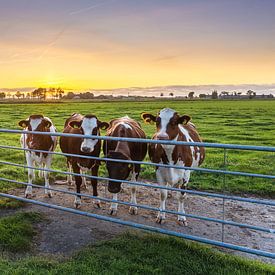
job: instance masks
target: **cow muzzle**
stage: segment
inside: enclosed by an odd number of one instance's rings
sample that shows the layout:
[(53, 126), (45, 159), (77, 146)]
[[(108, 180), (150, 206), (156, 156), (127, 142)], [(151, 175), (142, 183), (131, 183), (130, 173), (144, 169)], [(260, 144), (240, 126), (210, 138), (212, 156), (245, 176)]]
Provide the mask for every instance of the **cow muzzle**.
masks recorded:
[(156, 139), (161, 140), (169, 140), (169, 138), (168, 134), (164, 133), (160, 133), (156, 135)]
[(92, 149), (88, 147), (81, 147), (81, 151), (84, 153), (88, 153), (92, 152)]
[(117, 182), (109, 181), (108, 186), (108, 191), (111, 193), (119, 193), (121, 190), (121, 183)]

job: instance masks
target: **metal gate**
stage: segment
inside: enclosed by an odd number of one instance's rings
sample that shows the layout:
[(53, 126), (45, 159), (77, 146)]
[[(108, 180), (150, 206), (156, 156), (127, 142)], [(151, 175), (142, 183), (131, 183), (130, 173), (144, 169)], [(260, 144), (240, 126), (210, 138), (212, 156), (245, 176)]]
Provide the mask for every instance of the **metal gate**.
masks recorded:
[[(0, 196), (59, 210), (103, 220), (141, 229), (170, 235), (180, 237), (186, 239), (248, 253), (275, 259), (275, 253), (225, 242), (224, 240), (225, 226), (234, 226), (264, 232), (270, 234), (270, 239), (272, 239), (275, 233), (275, 229), (249, 224), (235, 222), (225, 219), (225, 201), (240, 201), (246, 203), (251, 203), (260, 205), (264, 207), (268, 206), (275, 207), (275, 200), (270, 200), (242, 197), (218, 193), (214, 193), (192, 190), (184, 190), (184, 192), (198, 196), (218, 198), (222, 201), (222, 219), (186, 213), (180, 213), (176, 211), (168, 210), (161, 211), (171, 214), (184, 216), (203, 221), (213, 222), (221, 224), (221, 241), (211, 239), (170, 230), (154, 226), (151, 226), (108, 216), (87, 212), (72, 208), (51, 204), (33, 199), (29, 199), (5, 193), (0, 193)], [(158, 140), (113, 137), (101, 136), (83, 135), (56, 133), (23, 131), (18, 130), (0, 129), (0, 133), (19, 134), (23, 133), (28, 134), (59, 136), (76, 137), (105, 140), (109, 140), (150, 143), (172, 145), (197, 146), (202, 146), (210, 148), (218, 148), (223, 150), (223, 159), (224, 169), (216, 169), (188, 167), (164, 164), (157, 164), (152, 162), (120, 160), (107, 158), (95, 157), (71, 154), (66, 154), (59, 152), (51, 152), (40, 150), (35, 150), (1, 144), (0, 148), (10, 150), (31, 151), (39, 153), (46, 153), (58, 155), (93, 159), (97, 160), (117, 162), (123, 162), (131, 164), (138, 164), (171, 168), (182, 169), (204, 173), (224, 174), (224, 183), (226, 180), (226, 175), (241, 176), (248, 177), (270, 179), (274, 185), (275, 175), (270, 175), (226, 170), (227, 150), (231, 149), (238, 150), (244, 150), (268, 152), (275, 152), (275, 147), (241, 145), (208, 143)], [(34, 167), (30, 167), (24, 164), (16, 163), (0, 160), (0, 165), (14, 166), (20, 168), (30, 168), (36, 170), (45, 170), (49, 172), (66, 174), (64, 175), (84, 176), (88, 178), (95, 178), (101, 181), (111, 180), (107, 177), (86, 175), (57, 170)], [(134, 204), (129, 202), (105, 198), (100, 196), (96, 197), (86, 193), (80, 193), (84, 197), (131, 206), (152, 211), (160, 211), (160, 209), (149, 205), (141, 204)], [(8, 182), (26, 186), (30, 185), (37, 188), (46, 189), (71, 195), (77, 195), (77, 193), (67, 190), (63, 190), (56, 188), (50, 188), (17, 180), (0, 177), (0, 181)], [(162, 186), (141, 182), (135, 182), (127, 180), (122, 180), (110, 179), (113, 181), (121, 182), (130, 185), (142, 186), (147, 188), (160, 189), (165, 189), (182, 193), (182, 189)]]

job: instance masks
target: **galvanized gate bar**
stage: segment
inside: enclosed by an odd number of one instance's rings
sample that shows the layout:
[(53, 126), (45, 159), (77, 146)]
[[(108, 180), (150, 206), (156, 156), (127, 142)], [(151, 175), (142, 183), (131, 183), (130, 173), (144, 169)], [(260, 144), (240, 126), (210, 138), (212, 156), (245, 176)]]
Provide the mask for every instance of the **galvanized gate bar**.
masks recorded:
[(225, 174), (239, 176), (253, 177), (271, 179), (275, 179), (275, 175), (267, 175), (263, 174), (251, 173), (235, 171), (231, 171), (214, 169), (204, 168), (194, 167), (180, 166), (168, 164), (154, 163), (150, 162), (138, 161), (129, 160), (115, 159), (100, 157), (87, 156), (83, 155), (64, 153), (50, 151), (31, 149), (23, 148), (19, 147), (9, 146), (0, 145), (0, 148), (5, 149), (11, 149), (27, 151), (41, 153), (46, 153), (54, 155), (59, 155), (63, 156), (76, 157), (95, 160), (104, 161), (121, 162), (119, 163), (137, 164), (148, 165), (152, 166), (168, 168), (173, 168), (183, 170), (197, 171), (205, 173), (210, 173)]
[[(257, 226), (230, 221), (213, 218), (191, 214), (183, 213), (171, 210), (160, 210), (159, 208), (153, 207), (147, 205), (135, 204), (133, 203), (110, 199), (97, 196), (90, 195), (85, 193), (81, 193), (81, 196), (97, 200), (108, 202), (113, 202), (124, 205), (137, 207), (140, 208), (152, 211), (159, 211), (171, 214), (184, 216), (196, 219), (203, 220), (211, 222), (215, 222), (232, 226), (242, 227), (243, 228), (247, 228), (268, 233), (272, 233), (275, 234), (275, 229), (268, 228)], [(45, 187), (40, 185), (23, 182), (0, 177), (0, 181), (4, 181), (18, 184), (22, 185), (35, 187), (37, 188), (44, 189), (76, 196), (80, 194), (77, 193), (72, 191), (65, 190), (49, 187)]]
[(30, 199), (23, 198), (8, 194), (0, 193), (0, 196), (12, 199), (20, 200), (21, 201), (38, 205), (54, 209), (90, 217), (105, 221), (111, 222), (136, 228), (145, 230), (164, 234), (179, 237), (186, 239), (203, 243), (217, 246), (248, 253), (275, 259), (275, 253), (249, 248), (232, 244), (213, 240), (191, 235), (186, 234), (173, 231), (151, 226), (146, 225), (122, 220), (115, 218), (105, 216), (73, 209), (38, 201)]
[(167, 145), (173, 145), (194, 146), (203, 147), (220, 148), (233, 149), (242, 150), (265, 151), (271, 152), (275, 152), (275, 147), (259, 146), (242, 145), (232, 144), (206, 143), (208, 142), (187, 142), (181, 141), (159, 140), (146, 139), (134, 138), (129, 138), (113, 137), (107, 136), (87, 135), (71, 134), (63, 133), (55, 132), (57, 133), (47, 132), (30, 131), (22, 130), (17, 130), (5, 129), (1, 128), (0, 133), (5, 133), (26, 134), (47, 135), (54, 136), (75, 137), (91, 139), (105, 140), (124, 141), (143, 143), (147, 143)]
[[(106, 177), (101, 177), (84, 174), (80, 174), (71, 172), (67, 172), (58, 170), (42, 168), (29, 166), (10, 162), (2, 161), (0, 161), (0, 164), (2, 164), (14, 166), (23, 168), (27, 168), (40, 171), (46, 171), (50, 172), (61, 173), (67, 175), (71, 175), (84, 177), (92, 179), (103, 180), (107, 180), (105, 181), (111, 180), (115, 182), (131, 184), (130, 185), (142, 186), (152, 188), (163, 189), (180, 192), (184, 191), (182, 189), (165, 186), (156, 185), (150, 184), (146, 184), (142, 182), (136, 182), (125, 180), (119, 180)], [(271, 206), (275, 206), (275, 201), (264, 200), (254, 199), (245, 198), (234, 196), (225, 195), (214, 193), (205, 192), (185, 189), (184, 190), (185, 193), (196, 194), (196, 195), (213, 197), (239, 201), (247, 202), (251, 203), (267, 205)]]

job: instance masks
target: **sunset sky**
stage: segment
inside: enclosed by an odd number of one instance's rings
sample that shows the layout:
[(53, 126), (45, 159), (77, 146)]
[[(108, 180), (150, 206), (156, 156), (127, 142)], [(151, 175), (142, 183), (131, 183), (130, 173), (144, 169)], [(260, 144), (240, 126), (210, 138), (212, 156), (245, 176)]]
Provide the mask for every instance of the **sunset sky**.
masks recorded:
[(177, 85), (229, 84), (253, 83), (257, 84), (275, 83), (275, 1), (271, 0), (141, 0), (76, 0), (0, 0), (0, 87), (13, 88), (17, 87), (58, 86), (75, 89), (97, 88), (112, 88), (138, 86)]

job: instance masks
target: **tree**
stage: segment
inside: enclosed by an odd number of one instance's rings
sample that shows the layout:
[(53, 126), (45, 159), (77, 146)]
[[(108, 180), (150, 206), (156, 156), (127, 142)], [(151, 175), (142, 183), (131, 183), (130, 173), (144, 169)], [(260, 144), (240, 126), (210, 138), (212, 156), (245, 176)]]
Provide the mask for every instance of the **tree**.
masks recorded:
[(47, 91), (45, 88), (37, 88), (39, 89), (35, 89), (32, 93), (32, 97), (40, 99), (44, 99), (44, 100), (46, 99), (46, 95)]
[(73, 92), (68, 92), (67, 96), (65, 97), (68, 99), (73, 99), (75, 95)]
[(0, 92), (0, 99), (4, 99), (6, 96), (5, 92)]
[(194, 97), (194, 92), (189, 92), (188, 97), (188, 98), (193, 99)]
[(212, 93), (211, 98), (213, 99), (217, 99), (218, 97), (218, 93), (215, 89)]
[(255, 97), (256, 96), (256, 92), (252, 91), (253, 90), (249, 90), (248, 89), (247, 94), (249, 97), (249, 99), (251, 99)]
[(229, 96), (229, 92), (223, 91), (221, 93), (222, 96)]
[(56, 89), (59, 99), (61, 99), (62, 98), (65, 92), (64, 91), (64, 90), (59, 87), (58, 89), (57, 87), (57, 91)]
[(173, 97), (175, 95), (173, 94), (175, 93), (171, 92), (170, 91), (169, 96)]
[(15, 95), (18, 99), (22, 96), (22, 93), (19, 91), (17, 91)]
[(206, 94), (199, 94), (199, 98), (206, 98)]
[(162, 93), (159, 95), (162, 97), (165, 95)]

